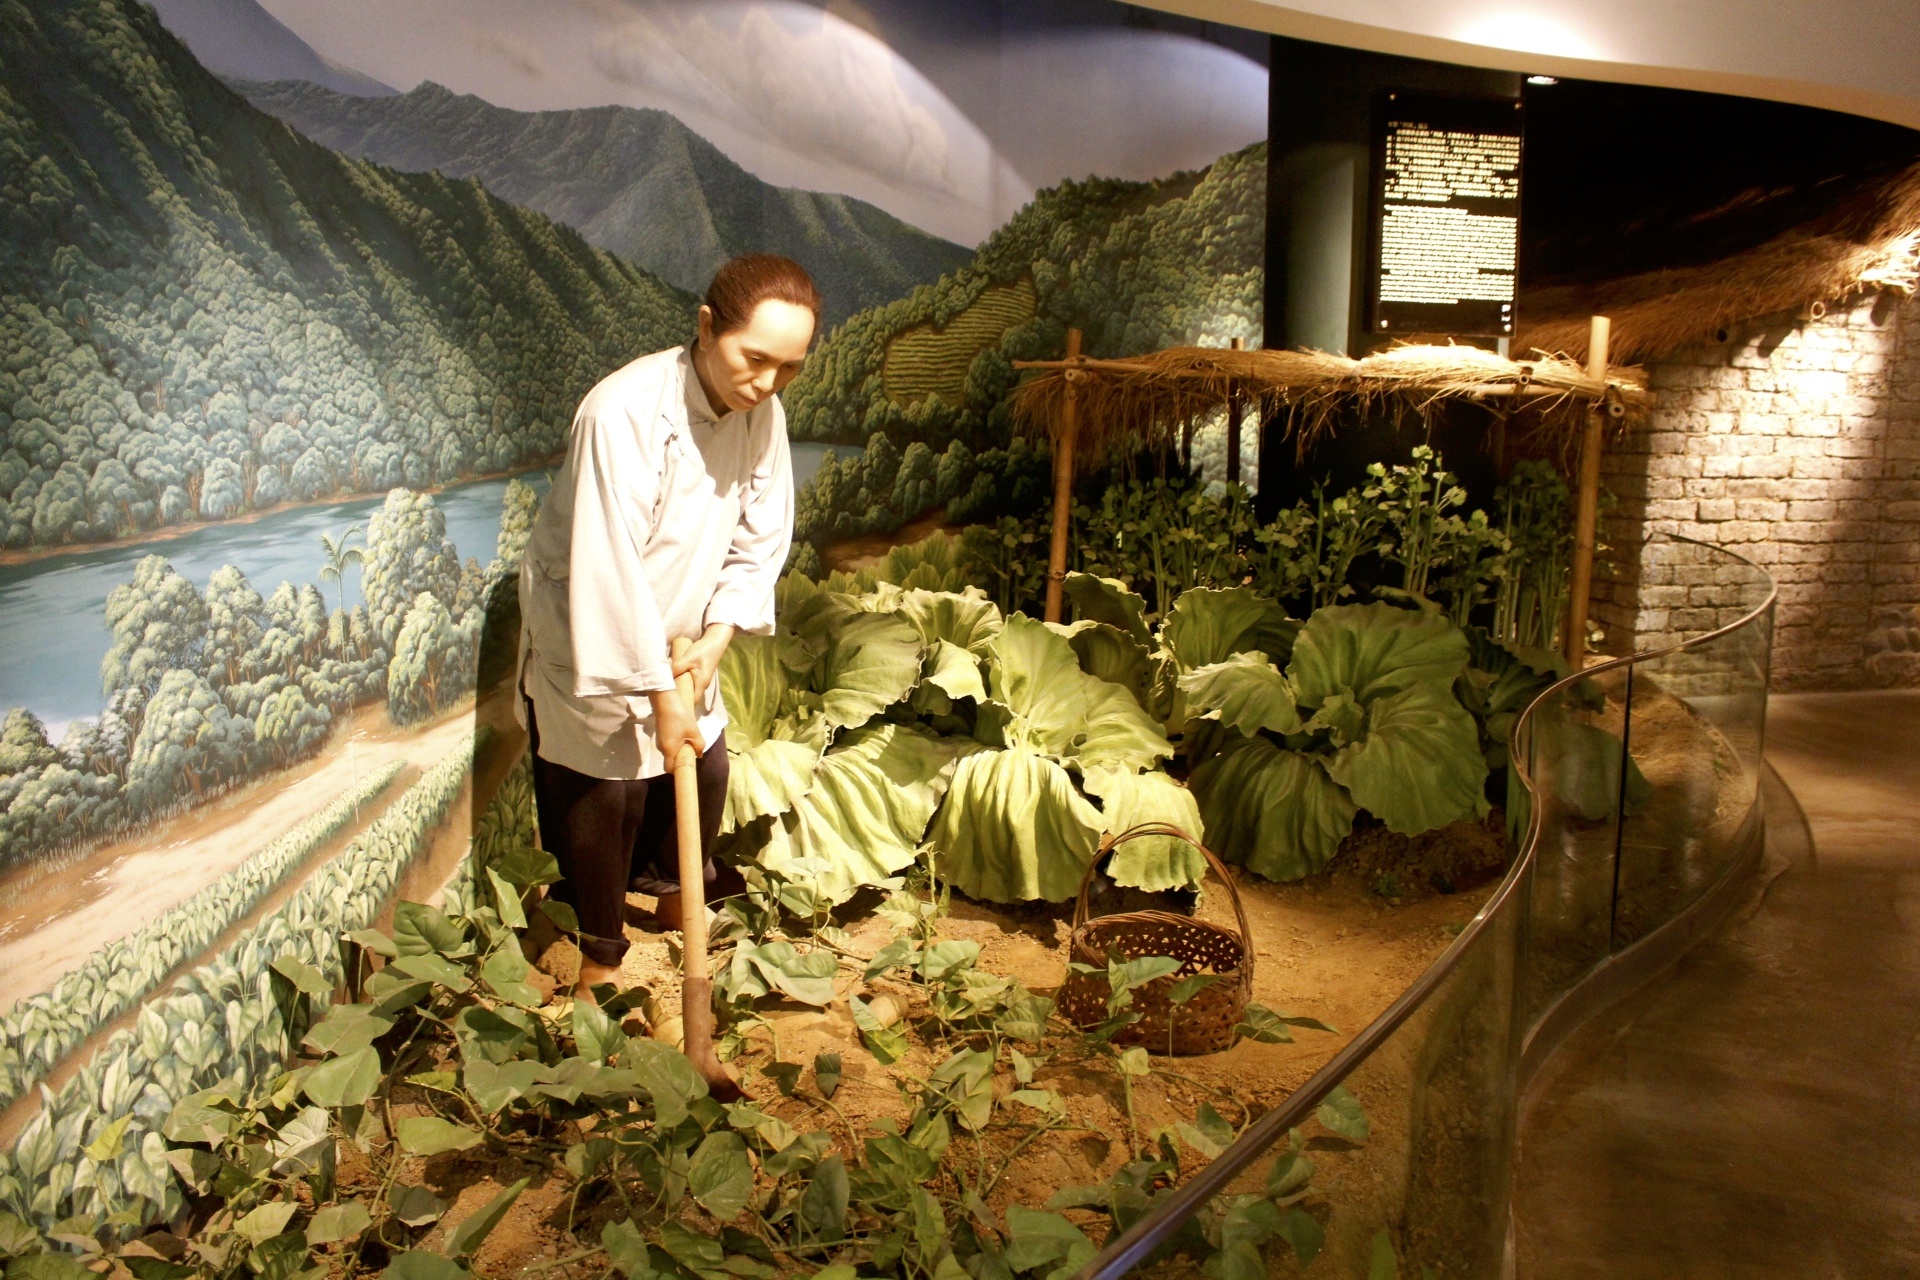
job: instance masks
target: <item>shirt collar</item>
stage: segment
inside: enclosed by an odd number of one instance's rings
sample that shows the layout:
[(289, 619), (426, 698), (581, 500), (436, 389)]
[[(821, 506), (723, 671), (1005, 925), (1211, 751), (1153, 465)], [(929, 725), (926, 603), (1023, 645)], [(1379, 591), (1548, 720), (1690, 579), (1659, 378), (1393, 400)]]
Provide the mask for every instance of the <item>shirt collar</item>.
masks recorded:
[(722, 415), (716, 414), (707, 397), (692, 364), (693, 348), (690, 343), (683, 350), (682, 360), (685, 402), (690, 421), (704, 425), (717, 425)]

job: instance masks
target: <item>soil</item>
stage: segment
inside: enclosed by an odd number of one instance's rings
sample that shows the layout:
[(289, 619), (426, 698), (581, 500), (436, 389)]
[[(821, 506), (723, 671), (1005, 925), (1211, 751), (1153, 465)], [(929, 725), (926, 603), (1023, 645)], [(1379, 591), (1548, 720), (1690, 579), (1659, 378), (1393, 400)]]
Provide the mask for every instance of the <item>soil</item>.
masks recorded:
[[(1278, 886), (1235, 873), (1254, 939), (1254, 999), (1278, 1011), (1321, 1019), (1340, 1030), (1332, 1034), (1297, 1028), (1293, 1044), (1241, 1042), (1225, 1052), (1192, 1058), (1152, 1057), (1153, 1073), (1135, 1083), (1132, 1135), (1121, 1082), (1110, 1066), (1077, 1050), (1070, 1036), (1049, 1037), (1036, 1081), (1062, 1096), (1071, 1124), (1013, 1153), (1014, 1136), (995, 1129), (988, 1138), (985, 1169), (1006, 1168), (985, 1199), (997, 1217), (1011, 1204), (1041, 1205), (1059, 1188), (1099, 1181), (1127, 1160), (1130, 1144), (1211, 1104), (1237, 1128), (1278, 1104), (1431, 965), (1490, 896), (1507, 860), (1503, 817), (1496, 813), (1409, 841), (1371, 825), (1355, 830), (1330, 873)], [(1327, 1225), (1328, 1274), (1365, 1274), (1372, 1235), (1383, 1221), (1402, 1224), (1416, 1253), (1477, 1267), (1499, 1228), (1475, 1171), (1491, 1176), (1505, 1154), (1500, 1112), (1513, 1039), (1509, 1002), (1485, 997), (1503, 983), (1502, 958), (1516, 941), (1498, 926), (1484, 934), (1433, 996), (1347, 1083), (1366, 1108), (1372, 1133), (1357, 1147), (1309, 1121), (1303, 1133), (1319, 1171), (1306, 1207)], [(902, 1083), (924, 1078), (947, 1051), (920, 1047), (889, 1068), (865, 1052), (843, 1001), (855, 978), (843, 971), (841, 1000), (823, 1011), (796, 1006), (773, 1011), (735, 1065), (765, 1107), (802, 1129), (828, 1128), (844, 1152), (876, 1121), (910, 1114)], [(1680, 701), (1649, 683), (1637, 695), (1634, 754), (1656, 794), (1638, 823), (1648, 830), (1727, 831), (1742, 808), (1738, 765), (1722, 736)], [(1049, 994), (1063, 979), (1071, 910), (1065, 905), (1001, 906), (955, 899), (939, 933), (981, 943), (981, 966)], [(551, 1177), (530, 1187), (476, 1260), (489, 1273), (545, 1264), (589, 1246), (612, 1205), (586, 1206), (570, 1234), (567, 1178)], [(647, 926), (648, 898), (633, 896), (624, 982), (650, 986), (662, 1011), (677, 1007), (677, 983), (664, 935)], [(445, 1221), (457, 1222), (525, 1170), (492, 1169), (482, 1160), (445, 1157), (419, 1171), (429, 1186), (457, 1202)], [(782, 1098), (763, 1068), (774, 1059), (808, 1066), (817, 1052), (840, 1053), (846, 1074), (830, 1112), (815, 1101)], [(868, 916), (844, 921), (854, 953), (869, 954), (889, 936), (883, 922)], [(1224, 925), (1233, 919), (1226, 895), (1210, 885), (1195, 914)], [(563, 985), (572, 978), (570, 946), (551, 946), (541, 962)], [(1284, 1248), (1267, 1251), (1272, 1275), (1294, 1275), (1299, 1270)], [(1236, 1182), (1235, 1191), (1257, 1190), (1268, 1163), (1262, 1159)], [(1144, 1274), (1187, 1277), (1196, 1269), (1178, 1259)], [(906, 988), (893, 987), (914, 1023), (927, 1014)], [(1070, 1210), (1098, 1240), (1102, 1219)], [(1187, 1172), (1205, 1160), (1179, 1143)], [(1116, 899), (1115, 909), (1137, 909), (1142, 903)]]
[(1503, 872), (1509, 859), (1504, 810), (1495, 807), (1483, 821), (1463, 820), (1410, 838), (1390, 832), (1382, 822), (1364, 815), (1357, 820), (1353, 831), (1342, 843), (1334, 860), (1393, 905), (1457, 891), (1462, 886), (1477, 884)]
[[(1453, 895), (1431, 892), (1394, 906), (1360, 876), (1344, 868), (1285, 886), (1235, 874), (1252, 933), (1255, 1000), (1283, 1013), (1320, 1019), (1339, 1031), (1296, 1030), (1294, 1043), (1265, 1044), (1244, 1040), (1225, 1052), (1188, 1058), (1153, 1057), (1154, 1074), (1135, 1082), (1133, 1132), (1143, 1144), (1161, 1127), (1191, 1120), (1205, 1102), (1238, 1128), (1284, 1099), (1425, 970), (1479, 908), (1493, 888), (1487, 880)], [(842, 1151), (856, 1151), (876, 1120), (907, 1118), (913, 1108), (899, 1082), (923, 1079), (951, 1049), (930, 1050), (918, 1042), (903, 1060), (885, 1067), (866, 1051), (852, 1023), (845, 996), (858, 990), (856, 975), (842, 969), (840, 998), (824, 1010), (795, 1005), (771, 1011), (734, 1065), (761, 1106), (803, 1130), (827, 1128)], [(985, 1199), (996, 1216), (1012, 1204), (1042, 1205), (1058, 1188), (1103, 1180), (1129, 1158), (1129, 1119), (1120, 1078), (1107, 1063), (1058, 1034), (1043, 1049), (1035, 1082), (1061, 1095), (1070, 1126), (1037, 1139), (1010, 1161)], [(940, 936), (980, 943), (980, 966), (1050, 995), (1064, 979), (1071, 910), (1068, 904), (1006, 907), (956, 898), (939, 926)], [(566, 1229), (571, 1182), (551, 1177), (528, 1188), (476, 1259), (480, 1272), (496, 1275), (565, 1256), (593, 1243), (602, 1218), (620, 1215), (615, 1205), (584, 1206), (573, 1236)], [(623, 984), (649, 987), (659, 1016), (678, 1012), (678, 981), (665, 934), (649, 923), (650, 898), (632, 894)], [(512, 1181), (536, 1170), (496, 1168), (484, 1158), (456, 1155), (423, 1162), (417, 1171), (425, 1185), (455, 1204), (443, 1221), (455, 1224)], [(805, 1097), (783, 1098), (763, 1068), (775, 1060), (803, 1065), (802, 1095), (812, 1092), (811, 1063), (822, 1052), (842, 1055), (844, 1077), (829, 1109)], [(869, 956), (892, 936), (879, 917), (858, 914), (843, 922), (853, 954)], [(547, 948), (540, 962), (564, 990), (574, 976), (578, 955), (564, 940)], [(1234, 919), (1227, 895), (1212, 883), (1194, 913), (1230, 928)], [(881, 981), (865, 992), (894, 995), (915, 1025), (928, 1014), (910, 986)], [(1007, 1161), (1014, 1139), (995, 1129), (981, 1154), (989, 1171)], [(1310, 1126), (1317, 1135), (1315, 1157), (1325, 1167), (1352, 1147)], [(1264, 1176), (1264, 1164), (1248, 1176), (1251, 1185)], [(1477, 849), (1477, 837), (1455, 843)]]

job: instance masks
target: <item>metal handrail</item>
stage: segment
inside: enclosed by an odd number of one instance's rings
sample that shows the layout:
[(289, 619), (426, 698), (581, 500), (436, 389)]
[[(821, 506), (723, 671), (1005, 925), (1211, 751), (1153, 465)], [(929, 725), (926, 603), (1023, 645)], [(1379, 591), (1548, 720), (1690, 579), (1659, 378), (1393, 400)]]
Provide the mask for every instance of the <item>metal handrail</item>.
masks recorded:
[(1678, 535), (1660, 534), (1661, 539), (1705, 547), (1749, 566), (1769, 582), (1767, 598), (1735, 622), (1677, 644), (1596, 664), (1555, 683), (1533, 700), (1515, 726), (1510, 763), (1532, 800), (1522, 850), (1497, 890), (1450, 945), (1402, 994), (1282, 1103), (1252, 1123), (1231, 1146), (1109, 1244), (1076, 1275), (1075, 1280), (1118, 1280), (1140, 1265), (1202, 1207), (1226, 1190), (1236, 1176), (1264, 1155), (1277, 1140), (1302, 1122), (1427, 1000), (1522, 884), (1538, 850), (1544, 809), (1518, 746), (1530, 735), (1534, 710), (1580, 681), (1615, 670), (1697, 648), (1750, 625), (1774, 606), (1779, 591), (1771, 576), (1749, 559), (1725, 548)]

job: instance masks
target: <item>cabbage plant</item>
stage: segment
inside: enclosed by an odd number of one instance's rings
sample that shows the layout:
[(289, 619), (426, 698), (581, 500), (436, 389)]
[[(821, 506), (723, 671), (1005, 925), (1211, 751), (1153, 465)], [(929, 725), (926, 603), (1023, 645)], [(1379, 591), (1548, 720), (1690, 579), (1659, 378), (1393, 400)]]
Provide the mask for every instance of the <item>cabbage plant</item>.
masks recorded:
[[(1021, 615), (1006, 617), (981, 593), (909, 589), (883, 582), (861, 592), (826, 590), (797, 575), (783, 583), (779, 634), (736, 638), (720, 668), (732, 771), (723, 828), (761, 867), (803, 880), (827, 901), (842, 901), (861, 886), (884, 883), (926, 852), (942, 877), (970, 896), (999, 901), (1067, 898), (1075, 892), (1103, 834), (1142, 821), (1166, 821), (1198, 833), (1201, 818), (1193, 797), (1159, 769), (1174, 752), (1159, 722), (1127, 685), (1084, 671), (1070, 634)], [(1125, 844), (1109, 872), (1121, 884), (1159, 890), (1198, 882), (1202, 869), (1196, 849), (1164, 837)]]
[(1219, 719), (1230, 731), (1218, 752), (1195, 770), (1192, 781), (1212, 838), (1226, 855), (1273, 879), (1295, 879), (1325, 866), (1363, 808), (1398, 833), (1412, 835), (1489, 811), (1484, 794), (1487, 771), (1476, 722), (1452, 688), (1468, 665), (1466, 635), (1440, 612), (1377, 603), (1320, 608), (1302, 627), (1284, 672), (1259, 650), (1238, 653), (1182, 675), (1179, 684), (1192, 714)]

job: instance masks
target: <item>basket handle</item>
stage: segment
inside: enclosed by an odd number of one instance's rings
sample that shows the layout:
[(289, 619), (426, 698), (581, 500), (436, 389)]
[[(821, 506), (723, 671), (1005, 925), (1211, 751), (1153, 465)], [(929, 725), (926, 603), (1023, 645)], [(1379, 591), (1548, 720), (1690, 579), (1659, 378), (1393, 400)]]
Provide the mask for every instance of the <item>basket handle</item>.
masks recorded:
[(1214, 873), (1226, 887), (1244, 946), (1244, 969), (1250, 983), (1254, 964), (1254, 944), (1248, 919), (1237, 887), (1222, 861), (1202, 843), (1180, 828), (1164, 822), (1146, 822), (1103, 837), (1094, 857), (1087, 865), (1076, 900), (1072, 928), (1076, 932), (1089, 920), (1089, 892), (1093, 876), (1101, 861), (1117, 846), (1133, 839), (1151, 836), (1165, 836), (1180, 840), (1199, 850)]

